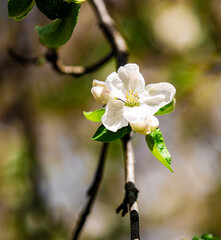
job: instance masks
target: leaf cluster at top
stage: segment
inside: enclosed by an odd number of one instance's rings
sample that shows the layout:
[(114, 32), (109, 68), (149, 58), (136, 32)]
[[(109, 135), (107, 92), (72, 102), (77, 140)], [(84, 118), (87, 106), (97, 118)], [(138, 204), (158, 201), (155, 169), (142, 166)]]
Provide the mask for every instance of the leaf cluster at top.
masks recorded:
[(47, 25), (42, 27), (38, 26), (36, 28), (38, 32), (41, 42), (47, 46), (50, 47), (56, 48), (66, 43), (70, 38), (76, 25), (78, 20), (78, 16), (81, 5), (82, 0), (23, 0), (8, 0), (8, 14), (10, 18), (13, 18), (17, 21), (24, 19), (32, 9), (35, 3), (41, 12), (46, 15), (50, 19), (55, 21)]

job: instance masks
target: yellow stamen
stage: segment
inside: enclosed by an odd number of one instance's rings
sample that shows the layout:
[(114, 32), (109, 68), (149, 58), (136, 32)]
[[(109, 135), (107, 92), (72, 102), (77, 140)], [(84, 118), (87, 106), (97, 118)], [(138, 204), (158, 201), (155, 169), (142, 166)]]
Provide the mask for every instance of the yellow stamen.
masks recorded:
[(134, 91), (128, 90), (130, 91), (126, 93), (126, 100), (125, 105), (130, 107), (139, 106), (140, 106), (139, 97), (137, 92), (134, 93)]

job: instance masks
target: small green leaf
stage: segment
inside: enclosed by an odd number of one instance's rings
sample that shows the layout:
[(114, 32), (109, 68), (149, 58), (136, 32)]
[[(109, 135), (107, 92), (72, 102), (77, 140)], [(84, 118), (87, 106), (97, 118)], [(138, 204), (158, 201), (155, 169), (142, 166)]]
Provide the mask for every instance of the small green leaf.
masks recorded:
[(213, 239), (213, 235), (211, 234), (203, 234), (201, 237), (201, 238), (206, 240)]
[(146, 141), (149, 148), (152, 154), (166, 167), (172, 172), (174, 172), (173, 171), (170, 165), (171, 165), (171, 156), (165, 145), (161, 131), (158, 127), (154, 132), (152, 132), (148, 135), (146, 135)]
[(39, 27), (41, 26), (36, 26), (36, 28), (39, 34), (41, 42), (50, 47), (56, 48), (64, 44), (69, 40), (71, 36), (78, 19), (78, 16), (81, 4), (73, 3), (72, 4), (71, 2), (69, 11), (65, 18), (61, 19), (57, 19), (55, 20), (51, 23), (45, 26)]
[(191, 239), (194, 240), (201, 240), (201, 238), (197, 236), (195, 236)]
[(94, 140), (102, 142), (110, 142), (121, 138), (127, 134), (129, 134), (131, 132), (131, 128), (130, 126), (124, 127), (120, 129), (116, 132), (108, 131), (110, 130), (106, 129), (102, 124), (97, 130), (93, 137), (92, 136), (92, 140)]
[(86, 118), (91, 121), (96, 122), (101, 122), (101, 118), (104, 114), (105, 113), (105, 109), (103, 108), (101, 109), (99, 109), (92, 112), (86, 112), (84, 111), (83, 113)]
[(168, 104), (159, 109), (157, 113), (154, 114), (156, 115), (163, 115), (171, 113), (175, 108), (176, 99), (174, 97), (173, 100)]
[(221, 238), (217, 237), (213, 237), (213, 235), (211, 234), (204, 234), (200, 237), (204, 240), (221, 240)]
[(24, 19), (34, 6), (35, 2), (34, 0), (8, 0), (8, 14), (10, 18), (14, 18), (17, 21)]

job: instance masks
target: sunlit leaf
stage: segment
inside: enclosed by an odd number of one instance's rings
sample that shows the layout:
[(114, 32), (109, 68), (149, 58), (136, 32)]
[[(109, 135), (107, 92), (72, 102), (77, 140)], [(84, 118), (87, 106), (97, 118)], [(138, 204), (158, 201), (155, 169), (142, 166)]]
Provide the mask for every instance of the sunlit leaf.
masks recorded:
[(173, 172), (173, 170), (170, 165), (171, 165), (171, 156), (165, 145), (161, 131), (158, 127), (154, 132), (152, 132), (148, 135), (146, 135), (146, 141), (149, 148), (152, 154), (166, 167), (172, 172)]
[(92, 112), (86, 112), (84, 111), (83, 113), (86, 118), (91, 121), (96, 122), (101, 122), (101, 118), (104, 114), (105, 113), (105, 109), (103, 108), (101, 109), (99, 109)]
[(171, 113), (175, 108), (176, 99), (174, 98), (170, 103), (166, 105), (159, 109), (157, 113), (154, 114), (156, 115), (163, 115)]

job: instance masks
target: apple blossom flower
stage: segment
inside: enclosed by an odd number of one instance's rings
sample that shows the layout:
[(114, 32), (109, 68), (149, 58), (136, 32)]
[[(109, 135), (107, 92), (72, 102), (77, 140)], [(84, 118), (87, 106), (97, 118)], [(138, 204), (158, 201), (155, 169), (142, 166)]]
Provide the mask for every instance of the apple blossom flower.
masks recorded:
[(145, 85), (145, 81), (139, 70), (138, 64), (127, 64), (119, 68), (117, 72), (110, 73), (105, 82), (94, 80), (93, 82), (92, 93), (96, 100), (102, 104), (106, 104), (105, 108), (105, 112), (101, 119), (104, 126), (110, 131), (115, 132), (123, 127), (130, 125), (133, 131), (145, 135), (149, 134), (159, 126), (159, 121), (154, 115), (159, 109), (172, 101), (176, 92), (174, 86), (169, 83), (164, 82), (160, 83)]

